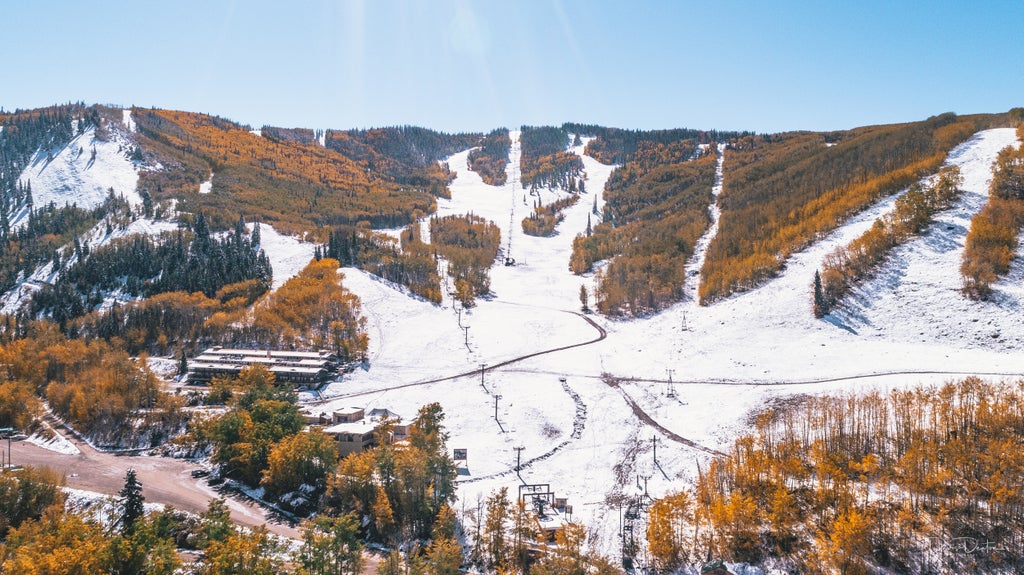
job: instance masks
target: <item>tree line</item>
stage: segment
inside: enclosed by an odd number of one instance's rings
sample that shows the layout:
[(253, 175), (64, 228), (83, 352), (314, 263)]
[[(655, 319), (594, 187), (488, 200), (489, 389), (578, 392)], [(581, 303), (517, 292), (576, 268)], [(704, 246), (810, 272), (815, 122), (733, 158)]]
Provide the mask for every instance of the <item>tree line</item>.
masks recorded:
[(656, 148), (684, 141), (690, 142), (694, 145), (704, 145), (754, 135), (750, 132), (686, 129), (634, 130), (575, 123), (565, 123), (562, 127), (568, 132), (593, 138), (586, 146), (585, 153), (603, 163), (623, 165), (630, 161), (641, 147)]
[[(993, 171), (993, 177), (989, 190), (989, 200), (979, 213), (972, 218), (970, 229), (967, 235), (960, 269), (964, 294), (973, 299), (987, 299), (991, 294), (991, 284), (1007, 273), (1019, 243), (1018, 236), (1024, 225), (1024, 143), (1016, 148), (1008, 147), (999, 153)], [(1017, 130), (1018, 139), (1024, 140), (1024, 123)]]
[(719, 230), (708, 249), (699, 291), (701, 303), (705, 305), (733, 293), (750, 289), (774, 276), (781, 269), (789, 255), (815, 241), (873, 203), (904, 188), (923, 177), (938, 170), (949, 151), (980, 129), (1005, 120), (1002, 116), (979, 116), (959, 117), (950, 113), (913, 123), (859, 128), (847, 131), (824, 133), (794, 133), (744, 137), (731, 142), (726, 149), (724, 187), (718, 203), (722, 211)]
[(933, 217), (937, 212), (949, 208), (959, 195), (962, 178), (958, 166), (949, 166), (940, 170), (933, 181), (923, 184), (916, 182), (902, 195), (896, 199), (892, 212), (875, 220), (871, 228), (845, 246), (839, 246), (825, 257), (820, 274), (816, 270), (812, 290), (812, 304), (815, 317), (822, 317), (831, 311), (851, 289), (871, 276), (892, 249), (907, 242), (913, 236), (920, 233), (933, 222)]
[(682, 490), (652, 504), (647, 530), (648, 548), (659, 569), (669, 571), (714, 553), (724, 559), (803, 573), (869, 573), (881, 570), (906, 573), (966, 572), (1012, 572), (1024, 569), (1024, 493), (1020, 489), (1024, 468), (1014, 454), (1024, 432), (1024, 386), (1021, 382), (990, 383), (972, 378), (944, 385), (842, 396), (802, 397), (798, 401), (768, 409), (757, 417), (751, 430), (736, 440), (728, 454), (701, 471), (695, 488)]

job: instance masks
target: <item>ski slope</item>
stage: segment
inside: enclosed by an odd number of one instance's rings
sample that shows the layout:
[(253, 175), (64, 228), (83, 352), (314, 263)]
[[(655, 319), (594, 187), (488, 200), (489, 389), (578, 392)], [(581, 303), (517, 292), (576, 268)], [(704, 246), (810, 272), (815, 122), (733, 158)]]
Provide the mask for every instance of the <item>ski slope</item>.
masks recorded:
[[(533, 203), (512, 172), (504, 186), (488, 186), (466, 167), (467, 150), (446, 160), (457, 172), (450, 200), (439, 200), (438, 215), (474, 213), (497, 223), (517, 265), (491, 267), (492, 295), (461, 313), (448, 296), (439, 306), (414, 298), (359, 270), (345, 269), (344, 285), (361, 296), (371, 339), (368, 365), (325, 390), (326, 408), (349, 406), (386, 407), (411, 419), (420, 405), (437, 400), (444, 408), (450, 448), (468, 448), (469, 458), (460, 482), (460, 504), (472, 509), (477, 499), (504, 485), (514, 495), (519, 482), (549, 483), (559, 497), (569, 497), (577, 518), (596, 532), (598, 550), (617, 551), (618, 505), (622, 498), (646, 490), (653, 498), (682, 487), (696, 474), (697, 464), (730, 445), (755, 410), (789, 396), (936, 383), (973, 372), (1000, 379), (1024, 372), (1024, 316), (1012, 312), (1021, 305), (1020, 281), (1024, 271), (1018, 263), (993, 302), (973, 302), (958, 295), (959, 260), (970, 218), (984, 203), (996, 153), (1016, 140), (1012, 129), (983, 131), (951, 153), (948, 162), (962, 168), (965, 194), (925, 234), (895, 251), (879, 276), (863, 285), (842, 312), (818, 321), (810, 314), (809, 285), (825, 254), (863, 233), (878, 216), (892, 209), (895, 197), (886, 199), (790, 259), (782, 275), (762, 287), (703, 308), (688, 300), (650, 318), (616, 321), (592, 316), (608, 337), (579, 316), (579, 285), (592, 289), (593, 277), (573, 275), (567, 268), (573, 237), (585, 229), (588, 214), (613, 169), (583, 155), (588, 190), (550, 238), (525, 236), (518, 225)], [(597, 339), (594, 343), (515, 361), (518, 357)], [(514, 131), (509, 170), (518, 167), (518, 133)], [(545, 204), (565, 193), (541, 190)], [(514, 469), (519, 446), (524, 467), (517, 476)], [(602, 380), (602, 373), (619, 377), (621, 381)]]
[[(59, 207), (68, 202), (86, 210), (101, 205), (112, 189), (115, 195), (122, 195), (133, 205), (141, 204), (141, 198), (137, 192), (138, 168), (129, 158), (131, 142), (122, 132), (122, 125), (108, 124), (103, 137), (98, 137), (94, 126), (75, 137), (66, 145), (58, 149), (40, 150), (35, 154), (19, 177), (20, 182), (31, 185), (33, 202), (36, 207), (44, 206), (52, 202)], [(24, 208), (12, 218), (12, 226), (19, 226), (26, 221), (28, 213)]]

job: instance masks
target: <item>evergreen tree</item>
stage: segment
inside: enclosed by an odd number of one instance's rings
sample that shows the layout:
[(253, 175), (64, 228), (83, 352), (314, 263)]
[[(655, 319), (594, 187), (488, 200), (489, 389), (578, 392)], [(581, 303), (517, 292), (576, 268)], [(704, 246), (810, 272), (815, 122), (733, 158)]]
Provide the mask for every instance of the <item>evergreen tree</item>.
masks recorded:
[(145, 499), (142, 493), (142, 484), (137, 478), (135, 470), (130, 468), (126, 473), (124, 486), (119, 494), (121, 498), (121, 515), (118, 521), (122, 534), (126, 535), (131, 535), (134, 530), (136, 522), (144, 515), (144, 508), (143, 504)]
[(813, 286), (813, 310), (816, 318), (820, 318), (827, 314), (829, 310), (823, 294), (820, 272), (816, 270), (814, 275)]

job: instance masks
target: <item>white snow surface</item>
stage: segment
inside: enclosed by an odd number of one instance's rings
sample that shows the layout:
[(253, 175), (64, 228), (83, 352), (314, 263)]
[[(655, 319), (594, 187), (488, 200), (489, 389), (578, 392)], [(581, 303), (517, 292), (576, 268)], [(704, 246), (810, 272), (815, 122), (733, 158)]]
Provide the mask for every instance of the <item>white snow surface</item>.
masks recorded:
[(129, 131), (133, 133), (137, 131), (137, 126), (132, 117), (131, 109), (122, 109), (122, 122)]
[[(118, 124), (109, 123), (106, 132), (109, 136), (105, 141), (96, 138), (95, 128), (88, 128), (62, 148), (38, 151), (20, 176), (20, 180), (31, 185), (34, 206), (41, 207), (53, 202), (60, 207), (68, 202), (86, 210), (99, 205), (106, 199), (111, 187), (116, 195), (122, 195), (133, 205), (141, 204), (141, 198), (137, 192), (138, 175), (137, 168), (128, 157), (131, 144)], [(16, 226), (27, 220), (27, 210), (23, 210), (12, 218), (12, 225)], [(94, 148), (96, 152), (95, 160), (91, 155)]]
[(198, 192), (201, 194), (209, 194), (212, 190), (212, 180), (214, 176), (214, 172), (211, 172), (210, 177), (205, 181), (200, 183)]
[[(260, 246), (264, 251), (270, 261), (273, 272), (273, 278), (272, 289), (277, 289), (289, 279), (295, 276), (312, 260), (316, 244), (302, 241), (297, 237), (280, 234), (272, 226), (265, 223), (260, 223)], [(252, 230), (254, 224), (247, 224), (248, 230)]]
[[(994, 302), (972, 302), (959, 295), (959, 260), (970, 218), (984, 204), (996, 152), (1015, 141), (1013, 129), (983, 131), (952, 152), (947, 163), (959, 165), (964, 176), (962, 199), (922, 235), (894, 252), (877, 278), (862, 285), (839, 313), (817, 321), (810, 312), (809, 286), (826, 253), (858, 236), (893, 206), (893, 196), (857, 216), (819, 242), (790, 258), (782, 275), (759, 288), (703, 308), (690, 299), (649, 318), (615, 321), (588, 315), (608, 332), (604, 341), (532, 357), (480, 373), (481, 363), (490, 366), (529, 354), (597, 339), (599, 331), (578, 315), (580, 284), (593, 288), (592, 276), (575, 276), (567, 269), (573, 237), (584, 230), (594, 194), (600, 195), (613, 168), (584, 155), (587, 193), (568, 211), (553, 238), (524, 236), (519, 225), (534, 200), (518, 183), (518, 133), (514, 131), (508, 183), (497, 187), (484, 184), (466, 165), (467, 150), (446, 160), (458, 173), (450, 200), (438, 200), (438, 215), (475, 213), (501, 226), (503, 252), (510, 244), (517, 266), (502, 266), (504, 252), (491, 269), (492, 295), (460, 314), (448, 294), (440, 306), (427, 303), (357, 269), (346, 269), (343, 283), (361, 297), (371, 339), (368, 365), (326, 388), (326, 409), (352, 405), (388, 408), (411, 417), (422, 404), (438, 400), (445, 410), (450, 448), (468, 448), (470, 460), (460, 480), (460, 507), (472, 508), (477, 498), (505, 485), (516, 495), (516, 447), (523, 447), (521, 479), (528, 483), (547, 483), (574, 505), (574, 516), (595, 531), (598, 551), (617, 552), (618, 496), (636, 493), (638, 477), (646, 477), (652, 497), (685, 487), (712, 450), (725, 450), (746, 427), (748, 415), (780, 397), (941, 383), (971, 373), (1001, 380), (1024, 372), (1024, 317), (1021, 313), (1024, 266), (1017, 262), (1009, 277), (997, 285)], [(613, 388), (601, 381), (602, 372), (634, 379)], [(652, 426), (636, 416), (626, 397), (657, 424)], [(545, 204), (566, 193), (542, 189)], [(657, 437), (658, 466), (653, 465), (653, 438)]]
[(46, 438), (37, 434), (30, 435), (25, 441), (48, 450), (67, 455), (77, 455), (81, 453), (79, 449), (74, 444), (59, 433), (54, 433), (52, 437)]

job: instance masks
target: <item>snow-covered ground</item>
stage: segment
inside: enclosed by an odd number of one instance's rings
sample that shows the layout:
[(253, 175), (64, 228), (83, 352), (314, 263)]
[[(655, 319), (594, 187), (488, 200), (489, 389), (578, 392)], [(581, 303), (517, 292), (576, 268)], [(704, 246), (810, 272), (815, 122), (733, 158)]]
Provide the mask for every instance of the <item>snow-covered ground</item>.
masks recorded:
[[(36, 207), (44, 206), (52, 202), (59, 206), (69, 203), (87, 209), (100, 205), (107, 197), (111, 187), (116, 195), (123, 195), (133, 206), (142, 202), (136, 190), (138, 179), (137, 167), (128, 157), (132, 145), (122, 131), (121, 126), (111, 123), (104, 132), (108, 135), (103, 139), (96, 138), (96, 128), (90, 127), (74, 138), (62, 148), (37, 152), (19, 177), (21, 182), (31, 184), (33, 203)], [(12, 225), (17, 226), (27, 219), (27, 210), (23, 210), (12, 218)]]
[[(470, 509), (478, 498), (503, 485), (516, 492), (516, 448), (522, 447), (521, 481), (550, 484), (559, 497), (569, 497), (577, 518), (595, 530), (601, 551), (615, 552), (619, 498), (645, 488), (655, 497), (683, 486), (711, 451), (725, 449), (745, 427), (748, 413), (792, 394), (878, 389), (945, 381), (957, 373), (1024, 374), (1024, 264), (1016, 260), (1008, 278), (996, 284), (992, 302), (974, 302), (960, 297), (958, 267), (970, 218), (984, 204), (996, 152), (1015, 141), (1012, 129), (981, 132), (950, 155), (949, 162), (961, 166), (965, 192), (956, 206), (940, 214), (926, 234), (895, 251), (877, 278), (861, 286), (837, 313), (818, 321), (810, 313), (809, 283), (827, 253), (863, 233), (878, 216), (892, 209), (894, 197), (879, 203), (791, 259), (779, 277), (760, 288), (702, 308), (691, 298), (650, 318), (616, 321), (579, 313), (581, 284), (593, 293), (593, 275), (575, 276), (567, 269), (573, 238), (599, 219), (592, 212), (613, 169), (572, 148), (584, 161), (587, 194), (566, 211), (554, 237), (543, 238), (523, 235), (520, 224), (537, 200), (518, 182), (519, 134), (514, 131), (507, 184), (491, 187), (466, 168), (467, 150), (446, 159), (458, 176), (451, 185), (452, 199), (438, 199), (438, 215), (473, 213), (494, 221), (502, 230), (502, 255), (491, 269), (491, 295), (465, 311), (448, 295), (436, 306), (360, 270), (345, 268), (344, 284), (361, 297), (370, 337), (369, 364), (326, 389), (327, 409), (351, 405), (389, 408), (411, 419), (420, 405), (437, 400), (444, 407), (451, 448), (468, 448), (469, 460), (460, 484), (460, 502)], [(30, 167), (35, 202), (79, 200), (99, 203), (110, 186), (134, 200), (136, 176), (114, 129), (112, 142), (97, 142), (97, 161), (88, 166), (94, 136), (88, 130), (46, 162), (45, 152)], [(273, 265), (275, 289), (312, 259), (314, 246), (261, 225), (261, 244)], [(107, 233), (105, 223), (92, 231), (88, 242), (92, 247), (134, 231), (152, 233), (175, 228), (174, 222), (142, 220)], [(47, 263), (0, 301), (8, 312), (54, 273)], [(567, 194), (563, 191), (544, 189), (537, 192), (545, 205)], [(603, 381), (602, 373), (624, 379)], [(659, 466), (653, 461), (655, 437)], [(517, 264), (502, 265), (507, 255)]]
[[(809, 285), (825, 254), (859, 235), (893, 206), (893, 197), (864, 212), (820, 242), (793, 256), (781, 276), (760, 288), (702, 308), (687, 300), (651, 318), (615, 322), (591, 316), (609, 334), (603, 341), (536, 356), (480, 372), (481, 364), (491, 366), (538, 352), (599, 339), (599, 330), (578, 315), (580, 284), (592, 287), (592, 278), (572, 275), (567, 268), (573, 237), (585, 229), (588, 214), (613, 168), (584, 156), (588, 190), (550, 238), (526, 237), (518, 226), (534, 199), (517, 184), (518, 135), (515, 131), (508, 183), (495, 188), (465, 167), (467, 151), (447, 159), (458, 172), (450, 200), (439, 200), (439, 215), (474, 213), (497, 223), (516, 266), (494, 265), (491, 270), (493, 296), (460, 313), (449, 297), (436, 306), (400, 292), (361, 271), (346, 268), (344, 284), (362, 297), (371, 337), (369, 366), (327, 389), (328, 408), (351, 405), (386, 407), (411, 418), (421, 404), (438, 400), (445, 410), (451, 448), (468, 448), (468, 468), (461, 477), (460, 498), (467, 508), (500, 485), (516, 489), (516, 447), (523, 447), (521, 481), (547, 484), (574, 504), (575, 517), (596, 530), (599, 549), (615, 551), (619, 496), (646, 489), (655, 497), (684, 486), (709, 451), (725, 449), (746, 426), (746, 415), (779, 397), (943, 382), (960, 374), (1024, 374), (1024, 317), (1019, 312), (1024, 266), (1016, 265), (1010, 278), (996, 286), (999, 296), (992, 302), (972, 302), (959, 296), (959, 259), (970, 218), (983, 205), (996, 152), (1014, 141), (1013, 130), (990, 130), (979, 134), (951, 154), (948, 162), (960, 166), (965, 178), (963, 199), (922, 236), (896, 251), (880, 276), (863, 286), (841, 314), (818, 321), (810, 314)], [(612, 387), (601, 379), (603, 373), (633, 379)], [(545, 204), (565, 193), (541, 190)], [(405, 386), (460, 374), (468, 375), (420, 385)], [(644, 423), (633, 410), (643, 411), (652, 421)], [(657, 441), (658, 466), (653, 465), (654, 437)]]
[[(260, 223), (260, 246), (264, 251), (270, 261), (273, 272), (273, 281), (272, 288), (276, 289), (304, 268), (314, 256), (315, 244), (302, 241), (295, 237), (280, 234), (272, 226), (265, 223)], [(248, 230), (252, 230), (254, 224), (248, 224)]]

